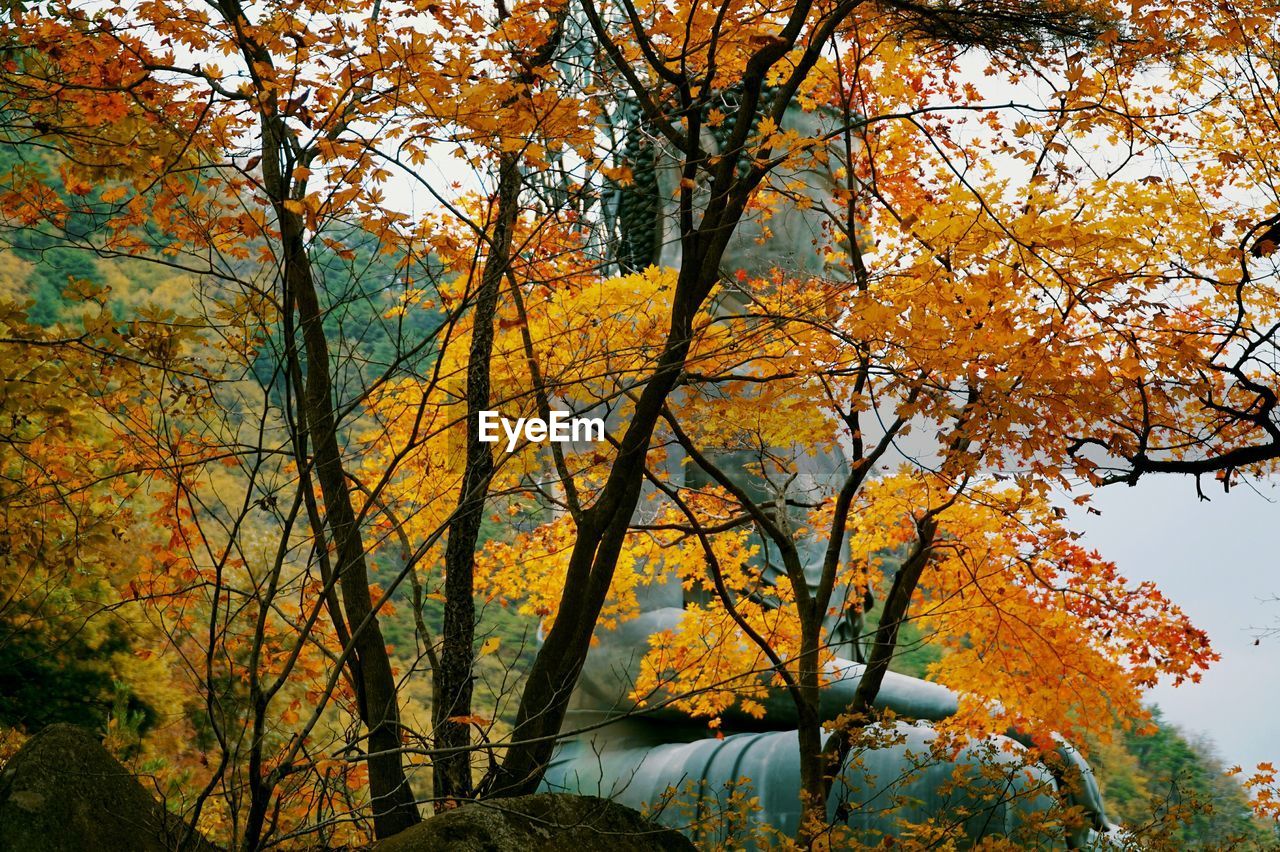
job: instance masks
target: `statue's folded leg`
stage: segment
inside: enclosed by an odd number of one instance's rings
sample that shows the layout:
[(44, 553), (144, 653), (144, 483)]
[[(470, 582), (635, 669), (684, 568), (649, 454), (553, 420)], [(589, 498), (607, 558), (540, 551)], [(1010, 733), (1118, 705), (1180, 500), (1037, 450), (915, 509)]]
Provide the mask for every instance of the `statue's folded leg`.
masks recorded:
[[(671, 743), (669, 725), (629, 719), (607, 737), (586, 735), (563, 743), (544, 778), (544, 788), (607, 797), (636, 808), (656, 810), (656, 819), (699, 839), (724, 840), (725, 820), (719, 819), (735, 790), (759, 801), (747, 818), (793, 838), (797, 833), (801, 811), (798, 750), (796, 731), (746, 733)], [(930, 744), (939, 735), (928, 726), (899, 723), (873, 748), (855, 749), (828, 801), (828, 815), (834, 825), (845, 825), (858, 842), (875, 843), (886, 834), (899, 835), (906, 824), (931, 824), (953, 836), (1018, 838), (1048, 847), (1069, 845), (1054, 822), (1040, 823), (1056, 803), (1057, 782), (1048, 769), (1029, 760), (1025, 748), (1004, 736), (987, 738), (943, 759), (931, 755)], [(1094, 835), (1086, 829), (1072, 838), (1076, 847)]]
[[(712, 813), (729, 786), (745, 776), (760, 804), (760, 821), (790, 835), (798, 828), (800, 781), (795, 704), (782, 687), (768, 686), (762, 718), (731, 710), (721, 715), (725, 729), (738, 732), (721, 738), (709, 738), (705, 720), (693, 719), (670, 702), (676, 697), (660, 689), (644, 697), (632, 694), (651, 635), (680, 628), (684, 609), (659, 605), (605, 633), (586, 661), (564, 728), (568, 736), (547, 776), (547, 787), (610, 797), (633, 806), (660, 804), (671, 787), (680, 793), (664, 818), (674, 825), (691, 813)], [(1098, 786), (1087, 763), (1071, 745), (1061, 740), (1055, 765), (1029, 763), (1027, 738), (1015, 732), (978, 741), (953, 760), (928, 762), (927, 744), (938, 735), (927, 725), (902, 722), (889, 741), (856, 751), (842, 783), (834, 785), (829, 810), (832, 821), (845, 822), (864, 837), (891, 830), (899, 820), (913, 821), (970, 811), (960, 822), (968, 835), (1006, 834), (1057, 800), (1079, 807), (1084, 822), (1060, 841), (1078, 849), (1092, 844), (1093, 839), (1116, 829), (1107, 819)], [(942, 685), (890, 672), (886, 675), (874, 704), (918, 723), (943, 720), (957, 712), (957, 695)], [(827, 682), (821, 693), (820, 720), (830, 722), (850, 706), (865, 666), (837, 658), (828, 664)], [(1007, 790), (984, 789), (980, 762), (1008, 770)], [(985, 806), (946, 797), (967, 795), (956, 788), (973, 786), (989, 798)], [(966, 784), (950, 784), (957, 766), (974, 767), (959, 774)]]

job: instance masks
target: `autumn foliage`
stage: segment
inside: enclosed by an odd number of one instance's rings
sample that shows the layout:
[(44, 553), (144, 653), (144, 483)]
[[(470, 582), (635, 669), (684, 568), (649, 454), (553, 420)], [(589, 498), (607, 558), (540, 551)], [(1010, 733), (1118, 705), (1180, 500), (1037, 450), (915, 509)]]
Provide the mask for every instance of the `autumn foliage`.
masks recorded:
[[(1055, 735), (1093, 742), (1148, 724), (1142, 693), (1159, 681), (1196, 680), (1216, 657), (1207, 637), (1162, 592), (1081, 545), (1070, 521), (1095, 488), (1161, 473), (1189, 474), (1201, 490), (1269, 474), (1280, 451), (1275, 353), (1275, 64), (1273, 9), (1250, 3), (821, 3), (295, 2), (58, 3), (8, 7), (2, 27), (0, 225), (16, 271), (0, 283), (3, 443), (0, 447), (0, 632), (56, 647), (106, 649), (94, 683), (102, 721), (166, 782), (170, 803), (216, 840), (240, 848), (358, 844), (417, 822), (420, 804), (533, 790), (548, 760), (591, 638), (637, 616), (646, 587), (679, 583), (688, 602), (679, 628), (653, 634), (630, 700), (669, 703), (715, 729), (728, 710), (759, 716), (769, 690), (784, 690), (797, 707), (808, 820), (823, 822), (833, 769), (819, 746), (818, 698), (836, 655), (831, 620), (853, 618), (868, 672), (844, 721), (847, 731), (875, 723), (874, 694), (908, 627), (936, 650), (926, 675), (961, 695), (960, 712), (939, 726), (963, 738), (1016, 730), (1048, 751)], [(636, 131), (668, 162), (657, 206), (668, 246), (647, 265), (620, 260), (619, 196), (654, 179), (621, 152)], [(517, 418), (565, 409), (606, 419), (605, 442), (489, 448), (473, 437), (478, 408)], [(36, 317), (24, 288), (57, 251), (92, 259), (85, 276), (70, 276), (55, 320)], [(1275, 776), (1265, 765), (1247, 781), (1263, 814), (1274, 816)], [(503, 646), (486, 618), (523, 626), (527, 647)], [(839, 459), (813, 486), (814, 460)]]

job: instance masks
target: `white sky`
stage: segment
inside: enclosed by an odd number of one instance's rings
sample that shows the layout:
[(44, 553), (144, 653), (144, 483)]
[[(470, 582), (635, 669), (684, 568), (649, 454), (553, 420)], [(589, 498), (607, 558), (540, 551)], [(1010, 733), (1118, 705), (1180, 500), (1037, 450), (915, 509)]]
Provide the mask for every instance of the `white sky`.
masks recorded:
[(1207, 631), (1222, 660), (1210, 668), (1200, 683), (1158, 687), (1149, 698), (1163, 708), (1167, 719), (1187, 732), (1204, 734), (1213, 741), (1225, 763), (1249, 766), (1260, 761), (1280, 759), (1280, 677), (1280, 635), (1254, 644), (1258, 628), (1280, 626), (1280, 602), (1268, 600), (1280, 594), (1280, 553), (1273, 536), (1280, 531), (1280, 489), (1274, 481), (1251, 488), (1238, 486), (1226, 495), (1208, 479), (1204, 485), (1211, 502), (1199, 502), (1190, 477), (1150, 477), (1131, 489), (1121, 484), (1100, 489), (1092, 504), (1103, 513), (1093, 516), (1078, 508), (1070, 513), (1074, 528), (1085, 532), (1081, 543), (1099, 550), (1105, 558), (1113, 560), (1131, 581), (1153, 580), (1169, 598), (1183, 608), (1197, 626)]

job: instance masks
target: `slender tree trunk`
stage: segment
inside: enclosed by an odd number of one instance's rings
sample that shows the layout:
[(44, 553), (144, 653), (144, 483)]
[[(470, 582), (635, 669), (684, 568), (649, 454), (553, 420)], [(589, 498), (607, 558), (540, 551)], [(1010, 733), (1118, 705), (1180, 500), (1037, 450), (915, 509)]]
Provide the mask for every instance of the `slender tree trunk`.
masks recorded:
[(691, 342), (694, 304), (687, 295), (694, 287), (691, 275), (683, 288), (678, 282), (672, 329), (656, 369), (642, 392), (606, 484), (597, 502), (582, 514), (555, 622), (538, 653), (528, 675), (517, 716), (513, 742), (494, 778), (487, 779), (490, 792), (500, 795), (519, 795), (534, 791), (551, 756), (567, 705), (586, 657), (598, 615), (606, 599), (617, 560), (641, 492), (642, 475), (649, 443), (666, 398), (679, 382)]
[(860, 714), (870, 712), (897, 648), (899, 628), (907, 621), (910, 603), (931, 553), (933, 541), (937, 530), (937, 522), (933, 516), (926, 514), (917, 524), (917, 539), (911, 553), (896, 572), (874, 638), (869, 660), (856, 691), (849, 711)]
[(338, 441), (323, 311), (320, 304), (305, 243), (302, 219), (285, 206), (288, 185), (281, 159), (285, 129), (277, 115), (264, 115), (262, 166), (265, 186), (278, 217), (283, 254), (286, 310), (296, 305), (306, 360), (305, 387), (301, 400), (314, 444), (314, 469), (321, 491), (336, 562), (344, 610), (354, 649), (353, 668), (361, 717), (368, 731), (369, 777), (376, 836), (386, 838), (418, 822), (420, 818), (402, 763), (397, 690), (380, 625), (372, 607), (364, 545), (355, 514)]
[(450, 523), (445, 556), (445, 595), (442, 651), (439, 666), (434, 672), (436, 701), (433, 706), (434, 746), (443, 752), (433, 762), (434, 794), (437, 799), (464, 798), (472, 795), (470, 722), (453, 720), (471, 715), (474, 654), (474, 556), (493, 466), (490, 444), (479, 441), (479, 412), (489, 407), (491, 361), (496, 311), (503, 279), (509, 266), (512, 234), (517, 216), (521, 181), (517, 156), (509, 153), (500, 156), (496, 218), (476, 299), (467, 373), (467, 438), (465, 468), (457, 509)]
[(271, 798), (274, 791), (272, 779), (262, 777), (261, 747), (257, 747), (251, 752), (248, 769), (249, 795), (249, 807), (242, 847), (245, 852), (256, 852), (261, 846), (263, 829), (265, 825)]
[[(867, 717), (870, 713), (897, 648), (900, 628), (907, 621), (910, 603), (925, 568), (928, 564), (937, 530), (937, 523), (933, 514), (926, 514), (917, 524), (917, 539), (909, 556), (897, 570), (874, 636), (869, 658), (847, 712), (857, 717)], [(851, 751), (853, 741), (849, 731), (835, 730), (827, 746), (824, 789), (828, 794), (835, 779), (841, 771)]]
[(821, 641), (822, 615), (814, 606), (804, 606), (801, 612), (801, 652), (798, 675), (800, 701), (796, 702), (798, 739), (800, 762), (800, 790), (802, 807), (798, 838), (800, 848), (812, 848), (816, 842), (827, 830), (827, 803), (826, 760), (823, 753), (820, 699), (819, 645)]

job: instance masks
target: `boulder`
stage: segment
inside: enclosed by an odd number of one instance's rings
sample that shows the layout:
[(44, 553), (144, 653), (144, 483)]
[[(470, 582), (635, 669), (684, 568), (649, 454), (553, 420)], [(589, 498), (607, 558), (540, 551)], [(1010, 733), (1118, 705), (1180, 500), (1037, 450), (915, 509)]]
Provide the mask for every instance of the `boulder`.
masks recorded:
[(83, 852), (168, 852), (179, 848), (192, 852), (214, 852), (215, 848), (193, 832), (177, 817), (167, 812), (145, 780), (135, 777), (104, 748), (95, 736), (83, 729), (66, 723), (49, 726), (28, 740), (0, 771), (0, 852)]
[(639, 812), (601, 798), (554, 793), (537, 793), (532, 795), (474, 803), (439, 814), (376, 845), (375, 852), (586, 852), (607, 849), (611, 852), (692, 852), (695, 848), (689, 840), (679, 833), (646, 820)]

